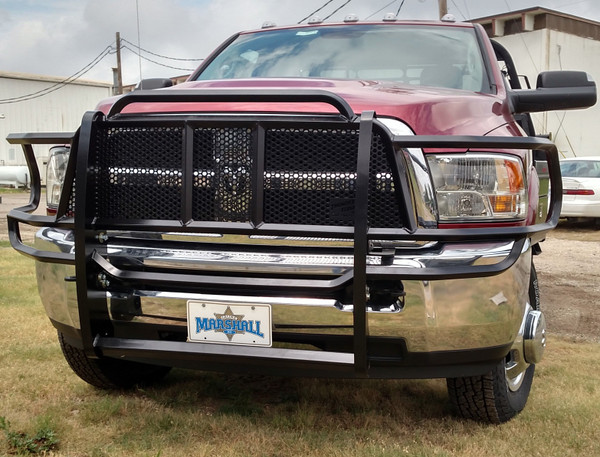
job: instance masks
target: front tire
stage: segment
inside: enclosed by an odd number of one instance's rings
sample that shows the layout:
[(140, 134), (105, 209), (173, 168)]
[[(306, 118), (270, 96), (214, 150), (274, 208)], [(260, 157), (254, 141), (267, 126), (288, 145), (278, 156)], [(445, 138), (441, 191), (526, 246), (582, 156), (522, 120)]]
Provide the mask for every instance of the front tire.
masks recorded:
[(93, 386), (102, 389), (127, 389), (137, 385), (147, 385), (161, 380), (172, 368), (123, 360), (104, 358), (97, 359), (88, 357), (83, 350), (68, 343), (62, 333), (58, 331), (58, 338), (63, 355), (71, 368), (80, 378)]
[(531, 364), (521, 375), (518, 388), (514, 391), (509, 387), (510, 383), (506, 375), (505, 364), (503, 360), (490, 372), (482, 376), (451, 378), (447, 379), (447, 385), (450, 398), (455, 409), (461, 417), (478, 421), (496, 424), (504, 423), (516, 416), (525, 406), (531, 387), (534, 373), (535, 365)]
[[(513, 377), (508, 376), (508, 370), (513, 363), (511, 351), (504, 360), (500, 362), (489, 372), (481, 376), (447, 378), (447, 386), (450, 400), (454, 408), (460, 416), (482, 422), (497, 424), (506, 422), (518, 414), (525, 406), (531, 389), (535, 368), (535, 364), (530, 364), (524, 371)], [(535, 310), (540, 310), (539, 288), (536, 271), (532, 262), (531, 268), (529, 290), (529, 299), (531, 307)]]

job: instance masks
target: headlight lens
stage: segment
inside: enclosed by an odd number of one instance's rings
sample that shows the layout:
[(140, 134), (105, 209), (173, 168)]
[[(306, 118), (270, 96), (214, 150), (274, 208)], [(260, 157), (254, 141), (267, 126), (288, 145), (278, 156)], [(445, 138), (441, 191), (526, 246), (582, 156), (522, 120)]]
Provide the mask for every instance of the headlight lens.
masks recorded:
[(503, 154), (437, 154), (427, 155), (434, 183), (440, 222), (449, 222), (497, 220), (520, 220), (525, 218), (528, 205), (523, 166), (519, 158)]
[(57, 209), (59, 204), (66, 172), (70, 149), (68, 147), (60, 146), (51, 148), (46, 170), (46, 197), (48, 209)]

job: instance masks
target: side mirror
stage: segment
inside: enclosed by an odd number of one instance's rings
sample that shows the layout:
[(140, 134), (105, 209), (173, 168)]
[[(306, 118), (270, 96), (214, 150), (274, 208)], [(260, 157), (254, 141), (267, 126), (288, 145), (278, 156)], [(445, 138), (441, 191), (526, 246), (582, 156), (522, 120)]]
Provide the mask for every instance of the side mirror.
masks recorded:
[(134, 90), (149, 90), (169, 87), (173, 86), (173, 82), (167, 78), (147, 78), (149, 79), (144, 79), (139, 82), (136, 86)]
[(592, 106), (596, 103), (597, 97), (596, 85), (591, 76), (585, 72), (575, 71), (547, 71), (539, 74), (535, 90), (513, 90), (509, 92), (509, 97), (514, 113), (523, 113), (584, 108)]

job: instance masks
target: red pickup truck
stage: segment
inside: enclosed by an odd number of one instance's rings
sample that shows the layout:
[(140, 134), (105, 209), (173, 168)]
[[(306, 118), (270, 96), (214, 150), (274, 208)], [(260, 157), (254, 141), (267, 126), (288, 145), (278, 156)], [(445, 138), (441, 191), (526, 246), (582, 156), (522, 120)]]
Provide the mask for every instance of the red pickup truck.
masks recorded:
[[(561, 202), (560, 172), (555, 145), (535, 134), (528, 112), (589, 107), (597, 101), (595, 83), (582, 71), (540, 73), (536, 89), (521, 88), (514, 64), (505, 48), (490, 41), (481, 27), (470, 23), (399, 21), (388, 15), (382, 22), (313, 23), (239, 33), (227, 40), (183, 84), (170, 88), (168, 80), (143, 80), (140, 90), (101, 102), (96, 111), (86, 113), (75, 134), (12, 134), (7, 140), (24, 146), (33, 179), (31, 203), (8, 214), (12, 246), (36, 260), (39, 291), (68, 363), (81, 378), (99, 388), (119, 388), (157, 380), (174, 367), (280, 375), (373, 378), (447, 378), (450, 399), (461, 416), (492, 423), (506, 422), (524, 408), (547, 339), (532, 256), (540, 252), (539, 243), (558, 221)], [(39, 203), (40, 180), (31, 148), (36, 143), (69, 144), (54, 148), (47, 172), (48, 217), (29, 214)], [(19, 235), (19, 223), (40, 227), (34, 245), (24, 245)]]

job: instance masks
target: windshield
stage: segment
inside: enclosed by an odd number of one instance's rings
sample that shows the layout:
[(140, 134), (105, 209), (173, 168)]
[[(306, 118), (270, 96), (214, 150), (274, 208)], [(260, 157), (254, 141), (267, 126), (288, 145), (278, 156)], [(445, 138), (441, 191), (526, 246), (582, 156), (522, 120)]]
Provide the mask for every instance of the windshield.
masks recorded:
[(476, 36), (472, 28), (417, 25), (404, 26), (379, 24), (347, 26), (343, 25), (297, 28), (242, 34), (204, 67), (196, 79), (200, 80), (285, 77), (289, 77), (391, 81), (412, 85), (434, 86), (486, 92), (490, 90)]
[(588, 160), (576, 160), (574, 161), (561, 161), (560, 166), (561, 172), (563, 177), (588, 178), (600, 178), (600, 161)]

